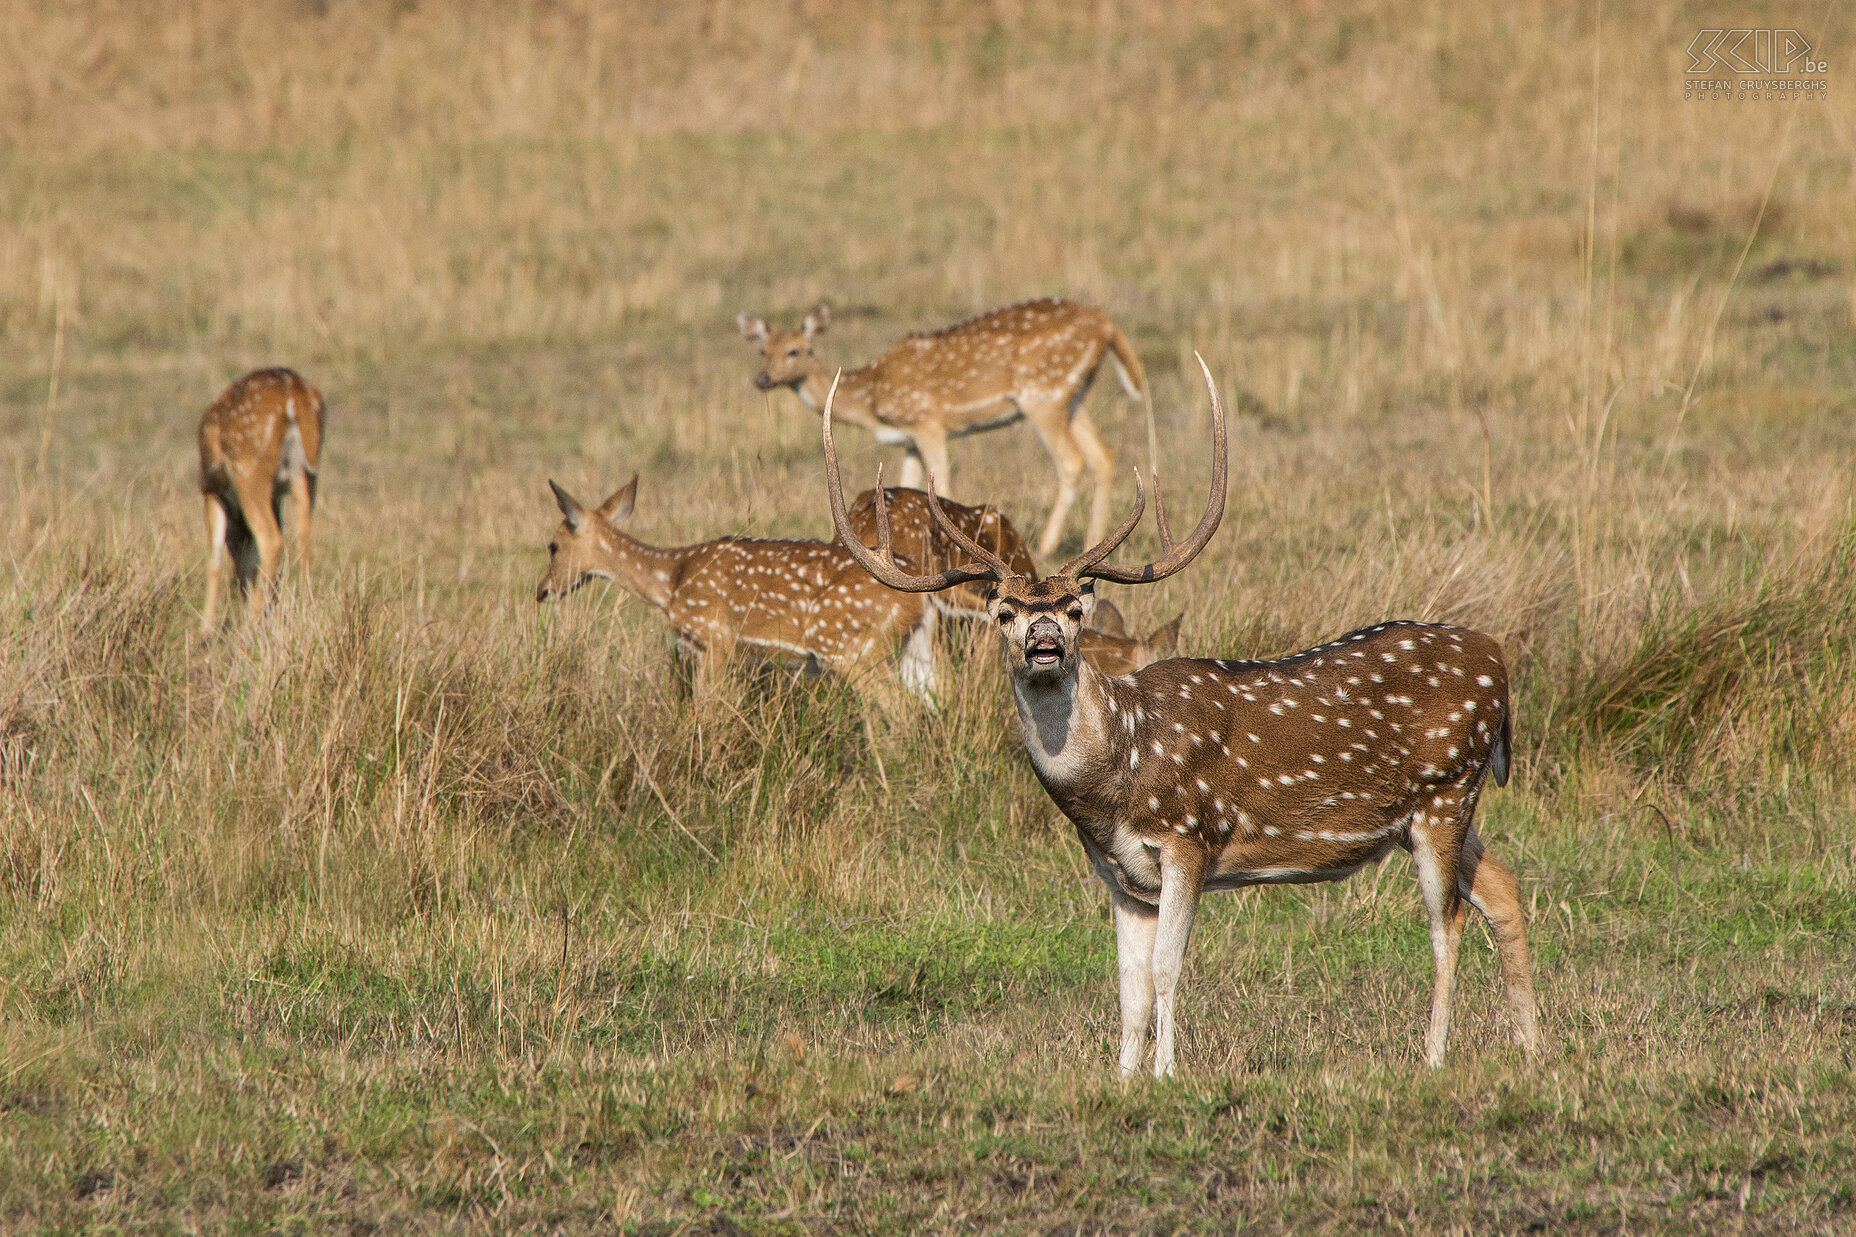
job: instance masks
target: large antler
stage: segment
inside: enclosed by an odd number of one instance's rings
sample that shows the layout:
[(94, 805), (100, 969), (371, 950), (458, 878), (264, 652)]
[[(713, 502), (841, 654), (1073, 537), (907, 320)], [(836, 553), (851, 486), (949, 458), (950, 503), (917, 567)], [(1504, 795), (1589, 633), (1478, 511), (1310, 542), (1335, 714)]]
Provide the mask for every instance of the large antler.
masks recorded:
[(1163, 548), (1162, 557), (1141, 567), (1133, 569), (1099, 565), (1130, 533), (1142, 514), (1144, 502), (1136, 469), (1137, 494), (1134, 511), (1108, 538), (1064, 566), (1060, 573), (1077, 579), (1094, 578), (1116, 583), (1133, 584), (1156, 582), (1184, 568), (1206, 547), (1221, 521), (1226, 497), (1228, 457), (1224, 417), (1216, 386), (1203, 359), (1195, 351), (1211, 398), (1213, 433), (1213, 470), (1207, 507), (1185, 542), (1179, 544), (1172, 540), (1157, 472), (1149, 471), (1154, 491), (1157, 524)]
[[(891, 553), (891, 533), (887, 511), (886, 493), (879, 465), (875, 497), (877, 545), (872, 552), (851, 529), (844, 500), (832, 430), (833, 406), (838, 380), (835, 375), (823, 412), (823, 440), (829, 500), (836, 533), (849, 552), (875, 579), (895, 590), (905, 592), (935, 592), (974, 580), (999, 580), (1012, 573), (996, 556), (979, 551), (984, 566), (949, 568), (932, 575), (919, 576), (906, 573), (896, 566)], [(956, 531), (935, 501), (930, 488), (930, 509), (944, 530), (951, 531), (959, 544), (971, 551), (980, 549)]]

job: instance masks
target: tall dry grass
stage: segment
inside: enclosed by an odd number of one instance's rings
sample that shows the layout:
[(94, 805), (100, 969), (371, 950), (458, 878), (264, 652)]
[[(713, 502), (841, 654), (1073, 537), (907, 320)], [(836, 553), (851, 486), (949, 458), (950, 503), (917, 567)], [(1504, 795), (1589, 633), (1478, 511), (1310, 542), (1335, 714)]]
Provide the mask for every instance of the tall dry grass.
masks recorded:
[[(229, 1226), (253, 1216), (393, 1227), (729, 1223), (918, 1229), (964, 1213), (978, 1226), (1335, 1225), (1333, 1201), (1364, 1192), (1442, 1227), (1661, 1223), (1838, 1226), (1851, 911), (1851, 391), (1856, 374), (1852, 124), (1838, 103), (1696, 107), (1678, 89), (1696, 14), (1682, 7), (1455, 9), (1400, 5), (675, 6), (0, 3), (0, 622), (1, 1226)], [(642, 472), (636, 531), (666, 544), (732, 532), (825, 535), (815, 421), (752, 389), (736, 311), (787, 317), (831, 297), (830, 359), (862, 362), (905, 331), (1043, 293), (1100, 302), (1130, 331), (1154, 381), (1162, 468), (1183, 511), (1209, 475), (1198, 349), (1236, 412), (1226, 525), (1191, 572), (1116, 598), (1142, 630), (1184, 608), (1186, 651), (1267, 656), (1394, 614), (1469, 623), (1500, 635), (1517, 669), (1518, 777), (1485, 805), (1484, 833), (1523, 870), (1554, 1058), (1542, 1077), (1510, 1066), (1473, 942), (1450, 1080), (1407, 1079), (1429, 952), (1400, 869), (1331, 890), (1253, 892), (1209, 908), (1195, 950), (1182, 1091), (1120, 1094), (1104, 1086), (1113, 997), (1099, 891), (1023, 761), (985, 636), (950, 640), (937, 712), (885, 709), (851, 687), (742, 672), (700, 706), (681, 689), (657, 621), (598, 589), (537, 611), (550, 475), (590, 496)], [(204, 556), (191, 450), (197, 412), (238, 372), (280, 361), (299, 367), (331, 397), (314, 588), (207, 644), (193, 638)], [(956, 445), (958, 486), (1034, 524), (1049, 469), (1022, 428)], [(1139, 408), (1099, 392), (1090, 407), (1125, 462), (1146, 454)], [(846, 469), (867, 478), (884, 452), (857, 438)]]

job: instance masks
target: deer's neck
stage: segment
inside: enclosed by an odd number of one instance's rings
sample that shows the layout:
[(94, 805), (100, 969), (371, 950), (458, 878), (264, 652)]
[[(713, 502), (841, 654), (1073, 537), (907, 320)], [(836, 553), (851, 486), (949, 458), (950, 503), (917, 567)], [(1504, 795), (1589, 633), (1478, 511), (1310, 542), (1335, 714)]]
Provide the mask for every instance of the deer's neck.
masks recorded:
[(1126, 737), (1115, 728), (1109, 705), (1112, 688), (1107, 680), (1080, 658), (1073, 672), (1051, 682), (1014, 675), (1013, 689), (1027, 750), (1037, 775), (1062, 810), (1075, 821), (1079, 812), (1092, 817), (1098, 796), (1107, 803), (1119, 778), (1118, 755)]
[(602, 530), (599, 539), (601, 555), (600, 567), (613, 581), (660, 610), (666, 607), (678, 584), (684, 564), (692, 552), (692, 547), (664, 548), (650, 546), (616, 530)]
[[(833, 404), (834, 418), (869, 428), (876, 425), (873, 396), (874, 374), (872, 365), (855, 370), (845, 370), (838, 379), (838, 388)], [(810, 370), (796, 389), (798, 396), (812, 409), (822, 412), (838, 371), (814, 359)]]

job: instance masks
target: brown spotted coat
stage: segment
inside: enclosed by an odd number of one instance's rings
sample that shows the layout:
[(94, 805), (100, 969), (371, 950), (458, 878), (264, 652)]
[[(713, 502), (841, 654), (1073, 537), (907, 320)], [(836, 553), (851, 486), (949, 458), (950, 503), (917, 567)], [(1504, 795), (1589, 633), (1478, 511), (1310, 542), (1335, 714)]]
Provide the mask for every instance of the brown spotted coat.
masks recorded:
[(555, 493), (564, 518), (549, 545), (549, 564), (537, 588), (538, 602), (567, 594), (594, 577), (611, 580), (662, 612), (684, 649), (701, 655), (706, 670), (718, 668), (737, 652), (751, 652), (795, 668), (852, 673), (899, 655), (898, 670), (906, 686), (921, 692), (932, 689), (932, 641), (935, 611), (922, 596), (889, 590), (865, 572), (843, 546), (832, 542), (726, 537), (676, 548), (647, 545), (616, 527), (634, 509), (636, 478), (596, 508), (585, 507), (556, 485)]

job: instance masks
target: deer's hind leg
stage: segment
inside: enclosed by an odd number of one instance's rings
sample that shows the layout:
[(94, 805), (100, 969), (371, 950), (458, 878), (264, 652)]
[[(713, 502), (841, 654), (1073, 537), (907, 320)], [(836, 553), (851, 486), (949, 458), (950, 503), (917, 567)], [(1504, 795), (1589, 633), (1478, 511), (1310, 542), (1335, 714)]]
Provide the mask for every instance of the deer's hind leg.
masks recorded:
[(1538, 1057), (1540, 1049), (1536, 1002), (1531, 979), (1531, 962), (1525, 935), (1525, 913), (1520, 902), (1518, 881), (1510, 870), (1486, 850), (1473, 825), (1464, 838), (1458, 874), (1458, 889), (1463, 898), (1476, 907), (1488, 921), (1496, 942), (1506, 990), (1512, 1032), (1519, 1047), (1529, 1059)]
[(1112, 495), (1114, 456), (1101, 438), (1087, 412), (1077, 405), (1071, 418), (1070, 431), (1084, 458), (1092, 480), (1092, 498), (1085, 544), (1096, 545), (1106, 537), (1109, 526), (1109, 508)]
[(209, 543), (209, 557), (207, 573), (207, 585), (202, 624), (204, 631), (209, 634), (215, 630), (219, 594), (230, 548), (228, 544), (230, 521), (225, 505), (216, 494), (208, 493), (203, 496), (205, 518)]
[(262, 613), (273, 591), (282, 548), (282, 535), (277, 520), (276, 505), (281, 499), (270, 474), (255, 479), (249, 475), (236, 477), (235, 482), (239, 506), (248, 535), (245, 546), (234, 545), (237, 555), (241, 582), (248, 591), (248, 601), (252, 614)]
[(315, 495), (316, 473), (305, 457), (301, 439), (287, 438), (285, 458), (280, 477), (286, 490), (299, 573), (306, 589), (310, 579), (311, 553), (311, 527)]
[(298, 567), (305, 589), (309, 585), (311, 570), (311, 530), (314, 475), (301, 470), (290, 485), (290, 494)]
[(1032, 422), (1053, 459), (1058, 473), (1058, 489), (1046, 524), (1040, 536), (1038, 554), (1040, 558), (1054, 554), (1061, 540), (1064, 526), (1075, 498), (1078, 483), (1086, 467), (1085, 453), (1072, 431), (1070, 408), (1064, 401), (1032, 401), (1021, 399), (1020, 406), (1028, 420)]
[(1151, 959), (1151, 980), (1155, 1002), (1155, 1049), (1153, 1070), (1156, 1077), (1172, 1076), (1175, 1065), (1175, 999), (1204, 881), (1204, 860), (1195, 850), (1181, 846), (1163, 848), (1160, 861), (1161, 887)]

